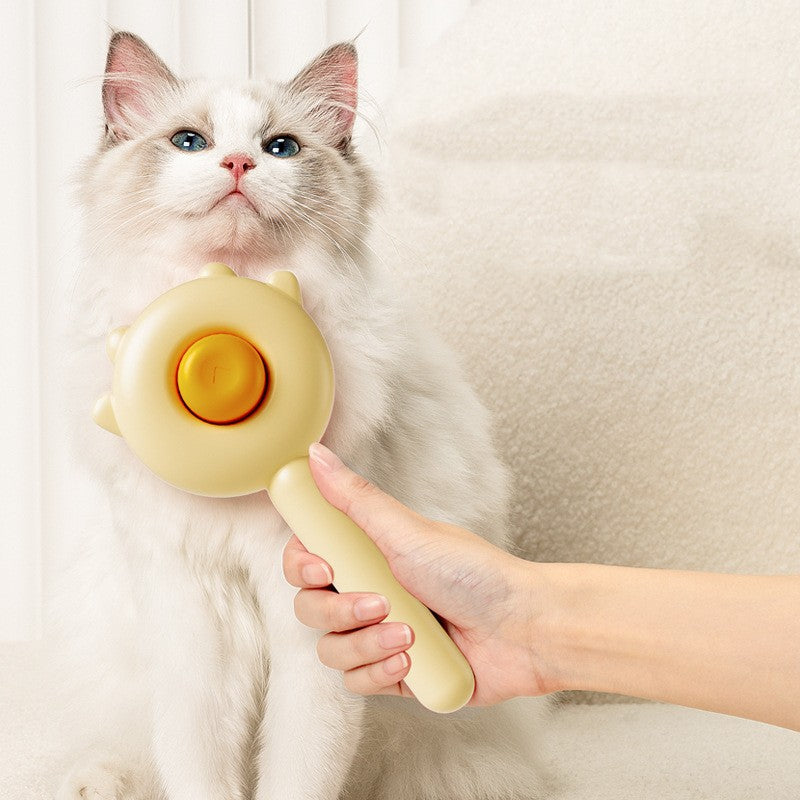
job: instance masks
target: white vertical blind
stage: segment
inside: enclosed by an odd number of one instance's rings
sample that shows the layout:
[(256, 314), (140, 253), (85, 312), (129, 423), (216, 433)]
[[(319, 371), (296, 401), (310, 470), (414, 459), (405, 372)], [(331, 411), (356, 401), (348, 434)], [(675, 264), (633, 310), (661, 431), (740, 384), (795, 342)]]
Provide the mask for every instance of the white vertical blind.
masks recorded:
[(400, 18), (400, 61), (403, 66), (414, 63), (423, 57), (428, 50), (468, 9), (470, 5), (469, 0), (437, 0), (433, 3), (428, 0), (402, 0), (402, 12)]
[[(179, 72), (210, 77), (244, 79), (248, 77), (250, 68), (249, 41), (249, 10), (247, 0), (180, 0), (180, 64), (171, 64)], [(151, 0), (143, 5), (152, 5)]]
[(177, 68), (179, 64), (180, 25), (179, 0), (160, 0), (160, 2), (137, 2), (129, 0), (107, 0), (107, 9), (106, 18), (110, 29), (131, 31), (143, 38), (170, 67)]
[(3, 381), (0, 393), (0, 641), (31, 639), (39, 634), (42, 573), (46, 579), (59, 538), (70, 534), (67, 522), (94, 494), (75, 474), (68, 456), (56, 380), (62, 353), (59, 335), (70, 322), (64, 315), (79, 256), (79, 216), (72, 198), (71, 180), (82, 159), (94, 148), (102, 129), (100, 90), (110, 29), (127, 29), (142, 36), (178, 74), (240, 79), (245, 77), (286, 79), (329, 43), (357, 37), (361, 66), (362, 107), (374, 121), (380, 116), (369, 100), (386, 101), (399, 68), (421, 57), (437, 36), (463, 14), (467, 0), (380, 0), (294, 0), (289, 7), (274, 0), (32, 0), (20, 3), (0, 3), (0, 70), (0, 105), (6, 113), (6, 122), (0, 129), (2, 197), (0, 201), (5, 267), (0, 272), (0, 334), (4, 346)]
[[(64, 523), (82, 489), (70, 479), (73, 471), (68, 456), (59, 392), (60, 346), (59, 338), (64, 328), (65, 299), (70, 289), (78, 254), (77, 236), (79, 216), (72, 198), (72, 178), (80, 162), (95, 146), (101, 130), (98, 123), (97, 108), (108, 30), (105, 20), (105, 4), (99, 0), (71, 0), (70, 4), (56, 0), (39, 0), (34, 5), (36, 21), (33, 51), (36, 65), (35, 122), (28, 133), (35, 143), (36, 207), (38, 255), (41, 409), (42, 540), (46, 551), (49, 539), (64, 529)], [(45, 592), (48, 565), (44, 565)]]
[(252, 77), (286, 80), (293, 76), (314, 54), (323, 50), (329, 42), (327, 32), (328, 0), (292, 0), (292, 13), (285, 13), (286, 5), (284, 0), (253, 0), (252, 11)]
[(3, 264), (0, 270), (0, 340), (3, 346), (2, 383), (0, 391), (0, 516), (0, 640), (21, 639), (37, 634), (39, 623), (39, 548), (38, 401), (38, 338), (36, 326), (36, 305), (35, 144), (33, 140), (35, 65), (28, 43), (33, 39), (34, 23), (32, 8), (28, 3), (0, 3), (0, 28), (4, 33), (4, 42), (0, 50), (0, 108), (6, 110), (4, 125), (0, 126), (0, 151), (3, 155), (0, 165)]
[(359, 74), (364, 95), (381, 102), (388, 97), (399, 66), (399, 9), (397, 0), (384, 0), (378, 3), (367, 0), (329, 0), (328, 36), (331, 41), (353, 39), (359, 34), (357, 45), (359, 53)]

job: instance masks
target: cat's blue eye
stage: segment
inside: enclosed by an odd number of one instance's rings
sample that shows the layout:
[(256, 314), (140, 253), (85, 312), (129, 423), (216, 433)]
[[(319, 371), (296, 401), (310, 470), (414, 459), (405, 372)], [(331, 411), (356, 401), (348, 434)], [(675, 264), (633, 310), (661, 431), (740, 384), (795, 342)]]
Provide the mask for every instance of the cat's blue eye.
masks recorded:
[(273, 139), (263, 146), (263, 150), (269, 154), (279, 158), (286, 158), (296, 155), (300, 150), (300, 146), (296, 140), (288, 136), (281, 136)]
[(207, 142), (199, 133), (189, 130), (184, 130), (178, 132), (171, 137), (171, 142), (178, 148), (187, 152), (195, 152), (203, 149), (207, 146)]

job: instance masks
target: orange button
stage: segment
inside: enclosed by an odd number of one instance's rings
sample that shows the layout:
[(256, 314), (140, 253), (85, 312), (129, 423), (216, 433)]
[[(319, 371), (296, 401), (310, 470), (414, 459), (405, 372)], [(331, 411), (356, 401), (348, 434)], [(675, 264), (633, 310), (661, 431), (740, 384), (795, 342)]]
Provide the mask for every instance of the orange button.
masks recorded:
[(203, 337), (192, 344), (183, 356), (178, 367), (177, 380), (179, 393), (185, 405), (196, 416), (210, 423), (221, 424), (237, 422), (250, 415), (260, 406), (264, 396), (267, 382), (267, 371), (259, 352), (246, 340), (232, 334), (220, 333)]

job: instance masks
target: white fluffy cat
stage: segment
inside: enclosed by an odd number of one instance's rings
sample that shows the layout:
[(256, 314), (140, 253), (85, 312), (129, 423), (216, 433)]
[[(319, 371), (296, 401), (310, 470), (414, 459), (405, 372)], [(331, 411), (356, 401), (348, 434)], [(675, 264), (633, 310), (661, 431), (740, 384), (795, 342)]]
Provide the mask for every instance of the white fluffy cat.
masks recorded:
[(80, 172), (80, 197), (86, 214), (85, 253), (72, 317), (78, 327), (68, 372), (78, 377), (70, 396), (77, 448), (109, 496), (114, 526), (88, 529), (63, 596), (84, 606), (74, 618), (70, 644), (80, 662), (85, 692), (74, 737), (84, 754), (59, 789), (58, 800), (96, 797), (183, 800), (457, 800), (541, 797), (542, 775), (533, 740), (544, 711), (543, 701), (520, 701), (439, 716), (403, 698), (357, 696), (344, 689), (341, 674), (320, 665), (315, 647), (319, 634), (299, 624), (293, 613), (294, 593), (281, 574), (281, 554), (289, 532), (263, 495), (226, 500), (201, 498), (177, 491), (149, 474), (121, 440), (91, 425), (89, 408), (111, 381), (103, 343), (109, 329), (131, 322), (156, 295), (196, 275), (207, 261), (224, 261), (242, 275), (263, 279), (274, 269), (292, 269), (300, 279), (306, 307), (329, 342), (337, 374), (337, 399), (325, 442), (357, 470), (419, 512), (464, 525), (502, 544), (508, 477), (492, 450), (487, 414), (461, 376), (452, 357), (405, 309), (396, 276), (385, 275), (366, 244), (375, 183), (351, 144), (356, 92), (356, 52), (350, 43), (329, 48), (288, 84), (179, 81), (139, 37), (118, 32), (111, 41), (103, 90), (106, 126), (101, 146)]

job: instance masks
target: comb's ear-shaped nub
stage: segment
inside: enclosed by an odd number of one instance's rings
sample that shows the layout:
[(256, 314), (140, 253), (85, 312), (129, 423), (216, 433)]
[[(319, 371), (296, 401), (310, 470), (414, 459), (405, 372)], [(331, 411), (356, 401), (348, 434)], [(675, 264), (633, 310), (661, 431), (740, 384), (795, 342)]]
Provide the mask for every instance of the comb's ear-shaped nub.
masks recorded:
[(223, 263), (219, 262), (212, 262), (205, 265), (200, 272), (201, 277), (235, 277), (234, 271), (229, 267)]
[(112, 363), (114, 362), (119, 346), (129, 326), (125, 326), (113, 330), (108, 336), (106, 340), (106, 352), (109, 359)]
[(108, 393), (99, 398), (94, 407), (92, 416), (96, 424), (108, 431), (117, 435), (121, 436), (121, 432), (117, 423), (111, 401), (111, 397)]
[(294, 273), (284, 270), (278, 270), (269, 275), (266, 282), (289, 296), (298, 304), (302, 306), (302, 297), (299, 283)]

